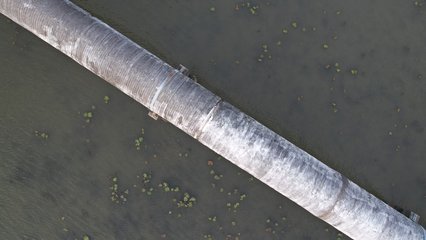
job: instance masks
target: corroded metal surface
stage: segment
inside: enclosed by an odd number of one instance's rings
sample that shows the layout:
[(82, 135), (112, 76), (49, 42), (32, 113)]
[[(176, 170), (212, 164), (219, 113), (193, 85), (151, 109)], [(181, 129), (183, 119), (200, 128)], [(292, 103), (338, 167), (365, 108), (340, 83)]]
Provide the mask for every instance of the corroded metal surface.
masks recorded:
[(368, 240), (426, 240), (426, 234), (424, 229), (335, 171), (242, 112), (167, 64), (124, 36), (68, 1), (60, 0), (0, 0), (0, 12), (19, 24), (142, 104), (161, 117), (165, 119), (213, 150), (295, 202), (316, 216), (327, 222), (353, 239)]

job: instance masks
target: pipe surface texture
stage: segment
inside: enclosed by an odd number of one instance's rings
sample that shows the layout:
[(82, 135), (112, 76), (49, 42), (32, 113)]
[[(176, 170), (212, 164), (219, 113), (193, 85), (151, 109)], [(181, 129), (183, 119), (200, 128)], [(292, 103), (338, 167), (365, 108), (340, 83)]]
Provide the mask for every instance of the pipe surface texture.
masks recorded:
[(423, 228), (364, 190), (339, 173), (324, 164), (209, 91), (118, 32), (67, 0), (0, 0), (0, 12), (36, 35), (71, 58), (202, 143), (307, 210), (314, 215), (322, 219), (353, 239), (366, 240), (426, 240)]

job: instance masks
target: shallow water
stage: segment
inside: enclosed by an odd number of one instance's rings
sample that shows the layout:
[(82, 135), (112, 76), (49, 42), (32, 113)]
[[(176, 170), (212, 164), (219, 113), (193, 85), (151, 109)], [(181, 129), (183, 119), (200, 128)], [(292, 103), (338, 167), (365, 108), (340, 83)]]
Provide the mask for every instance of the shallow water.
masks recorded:
[[(239, 1), (107, 1), (93, 0), (75, 2), (132, 39), (173, 65), (184, 64), (200, 83), (224, 98), (390, 204), (413, 210), (426, 219), (426, 150), (425, 146), (426, 57), (426, 6), (416, 6), (413, 1), (382, 0), (370, 1), (253, 1), (251, 6), (260, 6), (253, 12)], [(349, 239), (231, 164), (167, 123), (150, 119), (146, 109), (48, 45), (0, 15), (0, 185), (0, 239), (82, 239), (86, 233), (92, 239), (205, 239), (209, 234), (215, 239)], [(178, 208), (173, 199), (180, 200), (185, 191), (196, 197), (196, 204), (190, 208)], [(166, 192), (157, 185), (165, 181), (180, 188), (180, 192)], [(136, 150), (135, 142), (144, 128), (142, 149)], [(118, 184), (118, 203), (112, 197), (115, 176)], [(143, 172), (153, 176), (149, 183), (143, 183)], [(91, 112), (93, 116), (87, 123), (84, 112)], [(153, 187), (152, 195), (141, 191)], [(107, 103), (103, 100), (106, 95), (111, 99)], [(214, 166), (207, 166), (210, 159)]]

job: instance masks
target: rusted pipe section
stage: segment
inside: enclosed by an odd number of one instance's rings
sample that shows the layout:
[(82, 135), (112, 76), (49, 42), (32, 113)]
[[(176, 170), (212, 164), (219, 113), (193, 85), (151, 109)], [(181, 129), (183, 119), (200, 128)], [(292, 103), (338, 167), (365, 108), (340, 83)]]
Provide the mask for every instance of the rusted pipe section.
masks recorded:
[(217, 96), (113, 29), (67, 0), (0, 0), (0, 12), (22, 26), (142, 104), (158, 115), (193, 137), (208, 147), (301, 206), (314, 215), (322, 219), (355, 240), (426, 240), (425, 230), (420, 226), (361, 188), (336, 171), (330, 168)]

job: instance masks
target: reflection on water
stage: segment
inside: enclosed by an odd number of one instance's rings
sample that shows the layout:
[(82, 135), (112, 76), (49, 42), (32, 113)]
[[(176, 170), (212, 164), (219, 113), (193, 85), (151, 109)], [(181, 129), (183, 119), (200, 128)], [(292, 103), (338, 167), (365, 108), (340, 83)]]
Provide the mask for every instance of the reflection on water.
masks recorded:
[[(425, 132), (426, 73), (425, 68), (425, 8), (422, 1), (379, 0), (375, 1), (260, 1), (256, 2), (206, 1), (107, 1), (94, 0), (75, 2), (175, 66), (181, 63), (190, 69), (199, 82), (331, 166), (391, 204), (414, 210), (426, 218)], [(0, 73), (0, 215), (0, 237), (4, 239), (347, 239), (329, 226), (229, 163), (167, 123), (149, 118), (146, 109), (4, 17), (0, 15)]]

